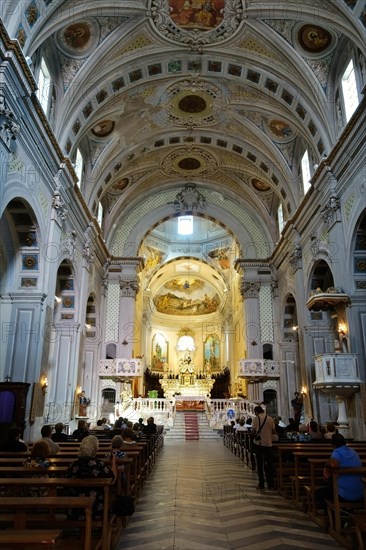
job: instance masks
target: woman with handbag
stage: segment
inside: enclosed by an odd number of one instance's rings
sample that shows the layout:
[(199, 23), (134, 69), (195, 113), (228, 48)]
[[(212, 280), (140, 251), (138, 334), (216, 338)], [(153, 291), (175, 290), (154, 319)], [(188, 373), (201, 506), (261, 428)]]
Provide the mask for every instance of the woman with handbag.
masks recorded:
[(274, 490), (274, 464), (272, 448), (272, 437), (276, 432), (275, 426), (273, 418), (267, 415), (261, 406), (256, 406), (254, 410), (255, 416), (252, 423), (253, 447), (253, 452), (256, 457), (256, 464), (259, 483), (257, 489), (264, 492), (265, 484), (265, 471), (267, 484), (270, 491)]

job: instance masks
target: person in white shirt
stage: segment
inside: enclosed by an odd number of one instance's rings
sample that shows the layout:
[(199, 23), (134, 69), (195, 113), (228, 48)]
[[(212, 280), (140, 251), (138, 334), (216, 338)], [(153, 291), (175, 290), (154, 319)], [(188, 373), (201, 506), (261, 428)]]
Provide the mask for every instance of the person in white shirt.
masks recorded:
[(57, 454), (61, 451), (60, 447), (57, 442), (55, 442), (51, 439), (52, 431), (52, 427), (49, 425), (44, 425), (41, 430), (42, 439), (46, 441), (48, 444), (50, 449), (50, 453), (53, 454)]

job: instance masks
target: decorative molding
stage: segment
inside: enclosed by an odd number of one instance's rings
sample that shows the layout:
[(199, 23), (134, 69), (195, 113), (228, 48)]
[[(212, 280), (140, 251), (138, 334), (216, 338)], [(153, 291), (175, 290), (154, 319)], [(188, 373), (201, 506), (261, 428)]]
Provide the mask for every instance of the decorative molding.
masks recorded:
[(295, 244), (293, 251), (289, 257), (289, 262), (293, 269), (294, 274), (297, 270), (302, 268), (302, 249), (300, 245), (299, 244)]
[(183, 213), (197, 211), (202, 211), (206, 209), (206, 198), (196, 189), (196, 185), (192, 183), (187, 183), (183, 190), (177, 194), (175, 199), (173, 203), (174, 211), (177, 213)]
[(16, 140), (18, 134), (20, 130), (20, 125), (16, 121), (14, 113), (9, 109), (6, 103), (5, 96), (0, 92), (0, 138), (10, 152), (10, 145), (12, 140)]
[(65, 204), (61, 197), (59, 190), (61, 188), (57, 187), (54, 192), (53, 195), (52, 200), (53, 218), (54, 220), (55, 218), (62, 227), (63, 223), (67, 217), (68, 213), (68, 211), (65, 206)]
[(325, 206), (321, 211), (323, 220), (329, 230), (337, 221), (340, 221), (340, 200), (338, 196), (334, 194), (329, 199)]

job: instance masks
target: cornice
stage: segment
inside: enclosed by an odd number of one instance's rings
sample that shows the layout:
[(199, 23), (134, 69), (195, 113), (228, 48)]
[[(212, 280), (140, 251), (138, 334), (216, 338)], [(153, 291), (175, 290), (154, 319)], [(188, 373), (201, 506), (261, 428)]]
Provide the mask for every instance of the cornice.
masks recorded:
[(6, 49), (12, 51), (15, 55), (22, 69), (25, 76), (30, 87), (32, 92), (34, 92), (38, 89), (32, 72), (29, 67), (22, 52), (21, 48), (17, 40), (13, 39), (10, 39), (3, 22), (0, 17), (0, 37), (3, 42)]

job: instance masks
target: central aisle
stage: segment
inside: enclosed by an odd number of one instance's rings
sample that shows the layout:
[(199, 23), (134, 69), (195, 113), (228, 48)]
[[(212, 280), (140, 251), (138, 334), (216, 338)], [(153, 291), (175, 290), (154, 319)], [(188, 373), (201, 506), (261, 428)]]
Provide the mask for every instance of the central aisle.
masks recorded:
[(136, 505), (136, 510), (122, 534), (118, 549), (151, 550), (249, 550), (310, 548), (314, 550), (340, 548), (336, 542), (324, 532), (303, 513), (297, 510), (276, 493), (261, 493), (256, 492), (257, 476), (224, 446), (221, 438), (216, 440), (202, 441), (166, 441), (152, 473), (145, 483), (142, 493)]

